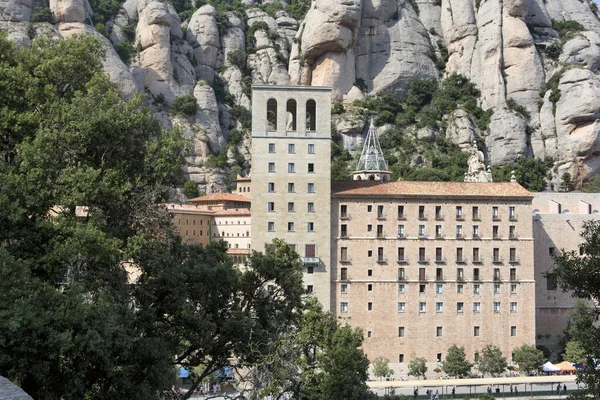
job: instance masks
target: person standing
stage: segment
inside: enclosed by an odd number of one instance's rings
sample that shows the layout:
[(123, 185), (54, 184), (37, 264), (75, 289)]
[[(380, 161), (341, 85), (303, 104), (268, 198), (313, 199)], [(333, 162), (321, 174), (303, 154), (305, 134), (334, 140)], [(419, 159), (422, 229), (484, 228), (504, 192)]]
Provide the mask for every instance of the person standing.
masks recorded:
[(518, 395), (518, 388), (516, 385), (514, 388), (515, 396)]
[(567, 389), (567, 387), (565, 383), (563, 386), (563, 391), (566, 395)]

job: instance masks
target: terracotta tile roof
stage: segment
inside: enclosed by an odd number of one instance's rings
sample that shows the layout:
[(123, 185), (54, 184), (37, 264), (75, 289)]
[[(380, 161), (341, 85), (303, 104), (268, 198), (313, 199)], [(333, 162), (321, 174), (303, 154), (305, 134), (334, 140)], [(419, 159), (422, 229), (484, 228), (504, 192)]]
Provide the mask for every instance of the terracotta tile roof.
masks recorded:
[(184, 204), (164, 204), (169, 212), (194, 214), (207, 215), (213, 215), (215, 211), (209, 210), (205, 207), (199, 207), (194, 205)]
[(460, 182), (427, 182), (405, 181), (390, 182), (384, 183), (369, 181), (336, 181), (332, 183), (332, 197), (375, 196), (407, 196), (411, 197), (432, 196), (448, 197), (446, 196), (461, 197), (518, 197), (532, 199), (533, 195), (527, 190), (517, 183), (504, 182), (486, 183)]
[(251, 214), (251, 210), (246, 208), (228, 208), (230, 209), (216, 210), (212, 210), (212, 215), (217, 216), (226, 216), (230, 215), (245, 216), (250, 216)]
[(226, 201), (245, 202), (249, 203), (252, 201), (248, 198), (240, 195), (228, 193), (213, 193), (205, 195), (188, 200), (192, 203), (199, 203), (219, 201)]

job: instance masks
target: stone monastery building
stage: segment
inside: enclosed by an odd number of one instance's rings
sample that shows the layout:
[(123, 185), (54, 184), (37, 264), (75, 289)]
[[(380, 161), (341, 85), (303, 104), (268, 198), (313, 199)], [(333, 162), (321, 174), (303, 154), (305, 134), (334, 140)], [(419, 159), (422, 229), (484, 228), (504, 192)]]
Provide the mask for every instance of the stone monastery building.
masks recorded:
[[(275, 238), (283, 239), (295, 248), (303, 263), (306, 289), (337, 317), (364, 331), (364, 349), (370, 359), (380, 356), (388, 357), (397, 375), (405, 375), (412, 353), (426, 358), (432, 370), (453, 344), (465, 347), (468, 359), (474, 361), (476, 351), (488, 344), (498, 345), (509, 360), (513, 349), (543, 336), (548, 347), (556, 347), (573, 300), (542, 277), (542, 272), (552, 268), (552, 259), (546, 253), (562, 248), (577, 248), (582, 220), (597, 217), (600, 200), (596, 194), (573, 202), (571, 194), (556, 196), (533, 195), (516, 182), (493, 183), (490, 172), (483, 163), (483, 155), (474, 146), (469, 159), (469, 169), (464, 182), (391, 182), (373, 125), (369, 131), (352, 181), (332, 182), (330, 172), (331, 130), (331, 88), (303, 87), (253, 86), (252, 135), (252, 178), (240, 179), (235, 195), (214, 194), (191, 200), (193, 205), (173, 206), (174, 222), (184, 238), (204, 244), (216, 239), (228, 240), (232, 255), (252, 249), (261, 251)], [(179, 224), (184, 215), (208, 219), (210, 230), (195, 238), (190, 236), (190, 226)], [(569, 213), (579, 213), (565, 240), (565, 230), (557, 227), (569, 221), (560, 210), (560, 203), (569, 204)], [(550, 319), (560, 314), (560, 326)], [(557, 217), (545, 216), (556, 211)]]

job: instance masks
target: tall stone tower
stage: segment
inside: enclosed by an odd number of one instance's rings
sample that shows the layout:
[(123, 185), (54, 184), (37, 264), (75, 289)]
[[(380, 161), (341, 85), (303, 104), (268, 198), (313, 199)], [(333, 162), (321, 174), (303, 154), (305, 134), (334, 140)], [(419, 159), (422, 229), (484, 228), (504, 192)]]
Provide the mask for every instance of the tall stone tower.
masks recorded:
[(266, 245), (276, 238), (283, 239), (294, 247), (301, 257), (304, 265), (304, 280), (307, 290), (313, 292), (326, 310), (330, 309), (331, 278), (330, 273), (330, 206), (331, 184), (330, 167), (331, 133), (330, 128), (331, 88), (320, 87), (274, 86), (253, 86), (252, 113), (252, 212), (251, 223), (252, 229), (251, 248), (263, 252)]
[(389, 181), (391, 174), (388, 170), (388, 167), (383, 155), (372, 119), (371, 118), (370, 126), (356, 169), (353, 173), (353, 180), (369, 180), (385, 182)]

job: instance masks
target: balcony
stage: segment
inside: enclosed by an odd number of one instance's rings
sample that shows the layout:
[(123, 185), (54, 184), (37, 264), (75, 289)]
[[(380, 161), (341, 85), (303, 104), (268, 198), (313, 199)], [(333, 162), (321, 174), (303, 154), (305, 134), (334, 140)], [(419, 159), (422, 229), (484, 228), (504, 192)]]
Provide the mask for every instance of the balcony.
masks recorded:
[(384, 213), (378, 213), (377, 218), (379, 220), (385, 220), (386, 218)]
[(388, 263), (387, 262), (387, 258), (383, 257), (384, 256), (379, 256), (377, 259), (377, 263), (382, 264)]
[(464, 239), (464, 235), (461, 233), (457, 233), (456, 235), (456, 239)]
[(398, 277), (398, 281), (405, 281), (407, 280), (406, 275), (399, 275)]
[(320, 258), (318, 257), (302, 257), (301, 260), (304, 265), (316, 265), (320, 264)]
[(503, 258), (501, 257), (495, 257), (492, 259), (492, 263), (497, 264), (503, 264)]
[(418, 219), (421, 220), (427, 220), (427, 215), (424, 213), (419, 213), (419, 215)]
[(495, 221), (501, 221), (500, 215), (492, 215), (492, 220)]
[(465, 281), (464, 276), (457, 276), (457, 282), (463, 282)]
[(341, 213), (340, 215), (340, 219), (345, 220), (349, 220), (350, 218), (350, 214), (346, 212), (347, 213)]
[(440, 257), (436, 257), (435, 259), (435, 263), (440, 264), (445, 264), (446, 262), (446, 258), (441, 256)]
[(383, 239), (385, 238), (385, 234), (382, 232), (377, 232), (376, 237), (379, 239)]
[(435, 280), (439, 282), (444, 281), (444, 279), (443, 274), (439, 275), (436, 275), (436, 279)]
[(511, 258), (509, 261), (510, 264), (520, 264), (520, 259), (518, 258)]
[(480, 234), (476, 233), (473, 233), (472, 235), (472, 239), (477, 240), (481, 239), (481, 238)]
[[(474, 281), (481, 281), (481, 276), (479, 275), (474, 275), (473, 278)], [(480, 292), (475, 292), (478, 293)]]
[(513, 233), (514, 234), (509, 234), (509, 239), (512, 240), (517, 240), (518, 238), (518, 236), (517, 235)]
[(458, 264), (463, 264), (467, 263), (467, 261), (466, 257), (457, 257), (456, 262)]
[(501, 236), (498, 234), (493, 234), (492, 239), (497, 240), (501, 240)]
[(475, 264), (479, 264), (483, 263), (483, 257), (479, 256), (474, 256), (472, 262)]
[(459, 221), (464, 221), (465, 219), (463, 214), (457, 214), (456, 216), (456, 220)]
[(349, 237), (347, 232), (341, 232), (340, 234), (340, 238), (345, 239), (347, 239)]
[(406, 215), (403, 213), (398, 213), (397, 215), (397, 219), (400, 220), (406, 220)]
[(404, 256), (398, 256), (397, 258), (397, 262), (400, 264), (407, 264), (409, 261), (408, 257)]
[(501, 281), (501, 276), (499, 275), (494, 275), (493, 277), (493, 281), (497, 282)]
[(339, 262), (342, 264), (349, 264), (351, 263), (351, 259), (348, 257), (342, 257)]
[(398, 239), (406, 239), (406, 235), (403, 233), (398, 233), (397, 236)]
[(429, 258), (425, 257), (419, 257), (418, 259), (418, 263), (422, 264), (426, 264), (429, 263)]
[(435, 234), (435, 239), (444, 239), (444, 235), (440, 232), (439, 232)]
[(472, 215), (472, 220), (475, 221), (480, 221), (481, 219), (479, 214), (477, 213), (476, 213)]
[(441, 214), (436, 214), (435, 216), (435, 220), (441, 221), (444, 220), (444, 216)]
[(516, 214), (513, 214), (509, 215), (509, 221), (517, 221), (518, 219)]

